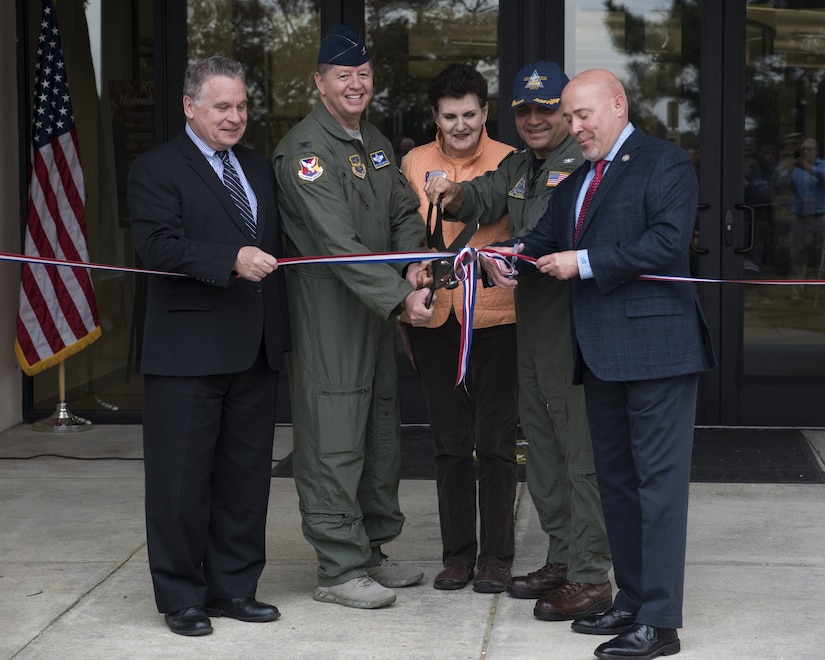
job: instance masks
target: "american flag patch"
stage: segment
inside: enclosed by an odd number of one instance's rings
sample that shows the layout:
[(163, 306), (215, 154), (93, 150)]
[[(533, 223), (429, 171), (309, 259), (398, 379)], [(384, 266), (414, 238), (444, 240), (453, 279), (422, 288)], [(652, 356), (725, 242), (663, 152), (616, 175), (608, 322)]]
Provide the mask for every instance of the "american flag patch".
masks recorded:
[(569, 176), (569, 172), (559, 171), (549, 171), (546, 186), (549, 187), (554, 187), (556, 186)]

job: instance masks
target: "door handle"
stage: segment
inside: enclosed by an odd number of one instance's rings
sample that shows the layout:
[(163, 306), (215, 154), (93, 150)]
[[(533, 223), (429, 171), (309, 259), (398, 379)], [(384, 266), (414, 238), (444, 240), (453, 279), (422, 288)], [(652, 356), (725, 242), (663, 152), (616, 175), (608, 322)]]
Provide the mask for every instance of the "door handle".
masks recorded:
[[(697, 229), (694, 229), (694, 234), (693, 238), (690, 243), (690, 250), (697, 254), (709, 254), (709, 249), (699, 247), (699, 241), (700, 237)], [(697, 214), (702, 211), (709, 209), (711, 205), (704, 203), (700, 203), (697, 208)]]
[(726, 247), (730, 247), (733, 245), (734, 235), (733, 214), (732, 209), (729, 208), (725, 210), (723, 225), (723, 231), (724, 243)]
[(744, 254), (750, 252), (754, 248), (755, 234), (755, 214), (754, 210), (751, 206), (744, 204), (735, 204), (734, 208), (738, 210), (744, 210), (747, 214), (747, 225), (749, 228), (748, 237), (749, 235), (749, 241), (747, 246), (743, 248), (734, 249), (735, 254)]

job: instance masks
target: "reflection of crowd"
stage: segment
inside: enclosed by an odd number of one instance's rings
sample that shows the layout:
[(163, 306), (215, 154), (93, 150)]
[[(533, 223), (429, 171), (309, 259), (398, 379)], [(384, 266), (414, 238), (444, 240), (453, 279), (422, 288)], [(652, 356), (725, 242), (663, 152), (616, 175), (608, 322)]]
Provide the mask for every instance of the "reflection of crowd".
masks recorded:
[[(753, 224), (746, 223), (742, 246), (751, 246), (744, 256), (744, 276), (751, 278), (782, 277), (801, 281), (813, 277), (812, 272), (825, 270), (825, 161), (819, 155), (819, 145), (814, 138), (805, 138), (802, 133), (794, 132), (786, 135), (780, 145), (750, 136), (743, 141), (743, 203), (753, 210)], [(698, 176), (700, 165), (699, 149), (686, 146), (686, 151)], [(803, 299), (805, 288), (802, 284), (790, 288), (790, 301), (797, 303)]]
[[(805, 279), (808, 264), (821, 268), (823, 255), (823, 235), (825, 231), (825, 160), (819, 158), (819, 145), (812, 137), (801, 141), (800, 149), (794, 153), (793, 167), (783, 174), (783, 182), (793, 194), (789, 242), (790, 276), (794, 279)], [(791, 296), (792, 302), (801, 302), (803, 294), (803, 287), (794, 285)]]
[(777, 160), (775, 147), (766, 144), (757, 150), (755, 143), (746, 152), (744, 167), (744, 202), (754, 210), (753, 247), (745, 261), (745, 273), (758, 274), (762, 268), (773, 264), (775, 248), (774, 211), (775, 191), (777, 180)]
[(414, 139), (410, 137), (400, 135), (396, 135), (392, 140), (395, 159), (395, 163), (400, 163), (403, 158), (410, 150), (416, 146), (416, 143)]

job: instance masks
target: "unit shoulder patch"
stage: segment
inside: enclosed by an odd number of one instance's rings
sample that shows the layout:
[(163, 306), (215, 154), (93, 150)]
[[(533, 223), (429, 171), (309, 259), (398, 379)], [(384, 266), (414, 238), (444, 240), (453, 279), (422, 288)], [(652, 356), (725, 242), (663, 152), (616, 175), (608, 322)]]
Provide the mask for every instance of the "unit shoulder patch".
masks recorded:
[(526, 174), (523, 174), (521, 177), (511, 189), (508, 193), (508, 196), (517, 199), (526, 199)]
[(320, 158), (316, 156), (310, 156), (305, 158), (301, 158), (298, 162), (298, 166), (297, 175), (300, 180), (307, 182), (314, 182), (323, 176), (325, 171)]

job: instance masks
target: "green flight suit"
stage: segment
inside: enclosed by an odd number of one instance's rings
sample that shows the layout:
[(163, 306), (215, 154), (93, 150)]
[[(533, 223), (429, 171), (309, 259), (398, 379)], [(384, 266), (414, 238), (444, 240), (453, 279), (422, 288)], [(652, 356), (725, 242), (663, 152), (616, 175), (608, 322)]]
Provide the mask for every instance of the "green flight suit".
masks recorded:
[[(527, 483), (543, 529), (549, 536), (547, 563), (568, 564), (567, 580), (595, 584), (606, 582), (611, 562), (598, 490), (582, 387), (571, 385), (573, 363), (567, 284), (535, 271), (520, 276), (515, 293), (517, 324), (520, 423), (528, 441), (526, 469)], [(537, 160), (531, 149), (517, 152), (504, 159), (497, 169), (462, 185), (466, 198), (456, 218), (478, 218), (483, 224), (509, 212), (511, 237), (523, 236), (533, 229), (545, 211), (556, 185), (584, 161), (582, 154), (572, 137), (568, 136), (544, 161)]]
[[(396, 314), (412, 288), (401, 275), (404, 265), (371, 264), (363, 265), (307, 265), (285, 266), (294, 343), (288, 362), (293, 421), (293, 471), (301, 509), (304, 535), (317, 551), (319, 586), (341, 584), (366, 573), (365, 566), (377, 565), (381, 546), (399, 535), (404, 521), (397, 499), (400, 474), (400, 412), (395, 352)], [(423, 249), (424, 227), (417, 209), (419, 202), (395, 163), (391, 143), (371, 124), (361, 121), (362, 142), (348, 134), (319, 101), (312, 112), (285, 135), (273, 155), (287, 256), (335, 255)]]

